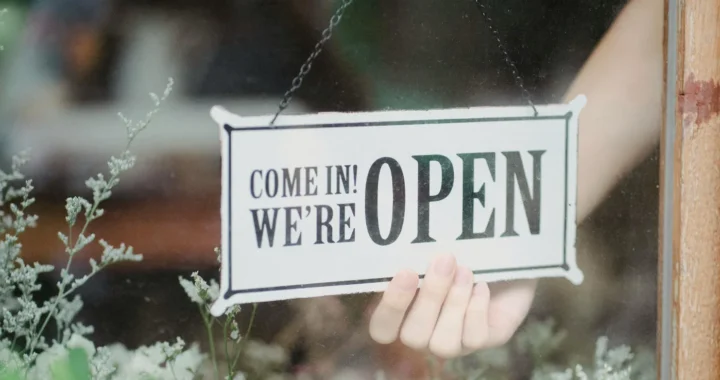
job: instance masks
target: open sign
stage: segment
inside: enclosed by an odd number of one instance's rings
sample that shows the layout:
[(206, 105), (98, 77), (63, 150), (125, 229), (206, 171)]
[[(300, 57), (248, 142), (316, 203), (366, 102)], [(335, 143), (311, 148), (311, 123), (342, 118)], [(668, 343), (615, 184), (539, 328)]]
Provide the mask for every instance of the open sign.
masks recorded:
[(382, 290), (398, 269), (409, 269), (422, 274), (433, 255), (446, 252), (454, 253), (459, 264), (469, 267), (477, 277), (487, 281), (563, 276), (578, 284), (583, 277), (575, 262), (577, 141), (579, 112), (586, 103), (582, 95), (568, 104), (537, 106), (537, 115), (528, 107), (486, 107), (442, 110), (353, 113), (327, 113), (281, 117), (273, 127), (268, 126), (270, 117), (240, 117), (215, 106), (211, 114), (221, 128), (222, 152), (222, 253), (221, 296), (212, 309), (219, 315), (231, 304)]

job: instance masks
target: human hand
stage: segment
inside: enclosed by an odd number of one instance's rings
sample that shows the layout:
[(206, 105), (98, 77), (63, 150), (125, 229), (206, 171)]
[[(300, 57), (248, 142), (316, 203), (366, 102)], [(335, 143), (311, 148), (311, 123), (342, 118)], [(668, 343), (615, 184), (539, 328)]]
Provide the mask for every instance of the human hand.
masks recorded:
[(458, 265), (453, 255), (440, 255), (430, 264), (422, 285), (418, 291), (418, 275), (410, 271), (401, 271), (393, 278), (370, 319), (369, 330), (371, 336), (377, 343), (386, 344), (394, 342), (399, 336), (403, 344), (417, 350), (428, 350), (433, 354), (446, 359), (466, 355), (474, 351), (503, 345), (509, 340), (526, 317), (532, 302), (537, 280), (522, 280), (489, 285), (481, 280), (473, 287), (473, 274), (469, 269)]

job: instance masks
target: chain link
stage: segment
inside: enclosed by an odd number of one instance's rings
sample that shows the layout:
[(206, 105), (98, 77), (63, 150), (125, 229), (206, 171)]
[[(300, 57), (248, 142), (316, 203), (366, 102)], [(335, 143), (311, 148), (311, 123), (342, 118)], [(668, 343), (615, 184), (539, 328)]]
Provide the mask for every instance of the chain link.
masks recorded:
[(278, 106), (278, 109), (270, 123), (271, 127), (274, 124), (277, 118), (288, 106), (294, 94), (301, 86), (305, 77), (311, 70), (313, 62), (321, 53), (325, 43), (331, 38), (333, 30), (340, 22), (347, 8), (351, 5), (354, 0), (342, 0), (342, 4), (336, 11), (331, 18), (328, 27), (322, 32), (320, 41), (317, 42), (313, 51), (301, 67), (299, 73), (292, 81), (290, 89), (286, 91), (282, 100)]
[[(286, 91), (281, 101), (278, 106), (278, 109), (271, 121), (269, 125), (273, 126), (278, 117), (288, 106), (292, 99), (294, 94), (301, 86), (305, 77), (308, 75), (316, 58), (320, 55), (325, 44), (331, 37), (333, 31), (340, 22), (347, 8), (351, 5), (354, 0), (342, 0), (342, 4), (336, 11), (331, 18), (328, 27), (322, 32), (320, 41), (317, 42), (313, 51), (301, 67), (299, 73), (292, 81), (290, 89)], [(498, 31), (492, 24), (492, 18), (489, 16), (485, 5), (478, 0), (474, 0), (477, 7), (484, 18), (490, 31), (495, 39), (499, 48), (504, 56), (504, 60), (511, 70), (515, 81), (522, 92), (522, 96), (532, 108), (534, 112), (534, 116), (538, 116), (538, 112), (527, 89), (526, 89), (517, 69), (510, 57), (508, 52), (501, 40)]]
[(490, 18), (487, 12), (486, 6), (479, 1), (481, 0), (474, 0), (475, 4), (486, 21), (488, 28), (493, 35), (499, 48), (503, 54), (506, 63), (510, 67), (516, 83), (521, 90), (523, 98), (527, 101), (534, 111), (534, 116), (538, 116), (538, 112), (531, 98), (530, 94), (525, 87), (517, 69), (510, 57), (508, 52), (501, 40), (497, 29), (492, 26), (492, 18)]

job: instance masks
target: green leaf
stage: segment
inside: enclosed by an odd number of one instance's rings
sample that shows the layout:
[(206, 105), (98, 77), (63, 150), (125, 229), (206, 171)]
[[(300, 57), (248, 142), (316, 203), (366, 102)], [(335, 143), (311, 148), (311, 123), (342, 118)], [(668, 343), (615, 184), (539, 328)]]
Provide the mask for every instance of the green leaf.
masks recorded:
[(85, 351), (78, 348), (70, 349), (68, 358), (54, 363), (51, 367), (51, 371), (53, 375), (53, 380), (91, 380), (91, 376), (89, 359)]
[(12, 370), (5, 368), (0, 367), (0, 380), (24, 380), (19, 369)]

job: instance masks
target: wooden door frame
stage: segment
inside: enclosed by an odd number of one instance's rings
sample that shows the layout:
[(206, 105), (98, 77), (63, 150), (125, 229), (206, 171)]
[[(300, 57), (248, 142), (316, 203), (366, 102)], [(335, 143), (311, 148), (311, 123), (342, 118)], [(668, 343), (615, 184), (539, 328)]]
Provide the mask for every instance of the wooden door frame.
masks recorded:
[(663, 123), (661, 145), (660, 186), (660, 240), (658, 301), (658, 379), (720, 379), (720, 0), (665, 0), (664, 54), (665, 58), (664, 81)]

